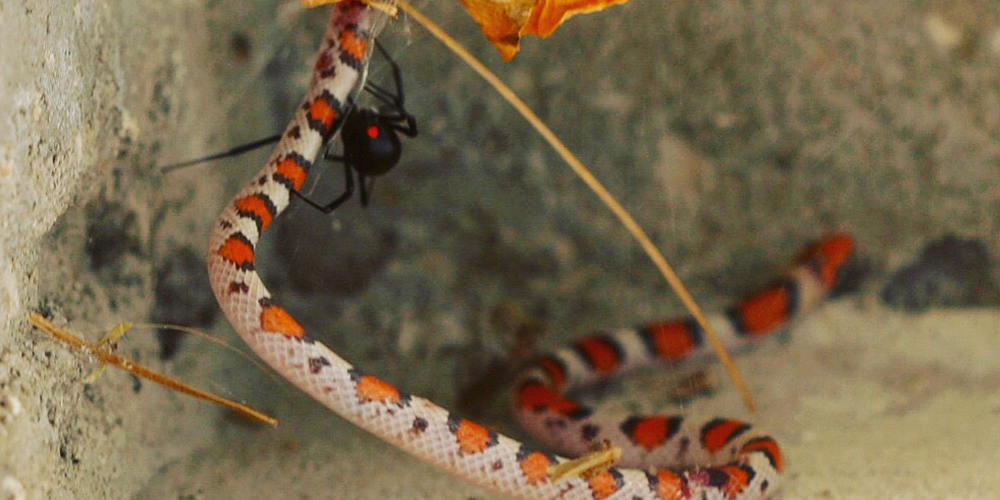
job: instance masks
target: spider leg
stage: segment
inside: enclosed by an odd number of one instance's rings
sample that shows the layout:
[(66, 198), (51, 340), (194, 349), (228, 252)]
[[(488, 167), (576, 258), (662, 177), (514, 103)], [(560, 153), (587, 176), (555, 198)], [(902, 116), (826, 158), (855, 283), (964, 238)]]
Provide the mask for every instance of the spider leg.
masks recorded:
[(388, 98), (392, 101), (385, 104), (390, 104), (399, 109), (404, 109), (405, 96), (403, 87), (401, 70), (397, 63), (392, 58), (384, 47), (376, 40), (375, 45), (376, 49), (380, 52), (389, 65), (390, 65), (396, 90), (395, 94), (388, 91), (375, 84), (370, 85), (375, 92), (368, 90), (377, 97), (379, 92), (384, 98)]
[(358, 173), (361, 195), (361, 203), (363, 207), (367, 207), (370, 199), (371, 193), (374, 188), (376, 177), (368, 176)]
[(405, 96), (400, 67), (391, 57), (385, 48), (376, 40), (374, 45), (390, 66), (393, 74), (395, 93), (371, 81), (366, 81), (364, 89), (366, 91), (388, 108), (384, 113), (380, 112), (381, 118), (392, 129), (409, 137), (416, 137), (418, 133), (415, 117), (406, 110), (404, 104)]
[(336, 162), (342, 162), (342, 163), (346, 162), (345, 156), (341, 155), (331, 155), (328, 150), (324, 155), (323, 158), (325, 161)]
[[(350, 199), (354, 192), (355, 188), (354, 178), (351, 165), (345, 161), (344, 163), (345, 181), (345, 190), (342, 194), (332, 201), (324, 205), (321, 205), (309, 199), (297, 191), (291, 191), (295, 196), (306, 203), (313, 208), (320, 211), (325, 214), (330, 214), (346, 201)], [(366, 198), (364, 187), (362, 183), (362, 200)]]
[[(415, 117), (411, 114), (405, 111), (401, 116), (388, 117), (388, 126), (394, 130), (411, 138), (416, 137), (418, 134), (417, 126)], [(405, 120), (405, 124), (401, 123)]]
[(405, 96), (400, 67), (391, 57), (383, 46), (376, 40), (375, 46), (390, 66), (393, 76), (395, 92), (389, 90), (370, 80), (365, 83), (364, 90), (388, 107), (399, 116), (405, 116), (410, 114), (405, 110)]
[(224, 152), (218, 153), (195, 159), (172, 164), (161, 167), (162, 172), (167, 173), (171, 171), (201, 163), (239, 155), (262, 147), (270, 144), (277, 143), (281, 139), (282, 135), (278, 134), (242, 145), (230, 149)]
[(395, 94), (373, 82), (369, 81), (365, 82), (364, 90), (366, 91), (382, 103), (394, 110), (402, 109), (403, 105), (402, 101)]

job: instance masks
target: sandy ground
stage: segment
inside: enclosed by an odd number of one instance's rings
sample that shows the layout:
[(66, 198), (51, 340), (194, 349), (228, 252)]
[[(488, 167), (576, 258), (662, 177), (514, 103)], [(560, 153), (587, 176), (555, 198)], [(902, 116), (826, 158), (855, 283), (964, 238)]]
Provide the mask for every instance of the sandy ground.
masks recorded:
[[(739, 357), (761, 409), (749, 417), (729, 384), (722, 383), (717, 397), (685, 406), (686, 415), (719, 414), (750, 419), (782, 441), (789, 468), (779, 499), (983, 499), (996, 497), (1000, 414), (1000, 315), (989, 293), (972, 293), (971, 306), (904, 314), (882, 302), (882, 287), (927, 244), (951, 233), (978, 243), (993, 262), (1000, 253), (997, 212), (1000, 207), (1000, 11), (993, 1), (871, 2), (637, 0), (598, 16), (576, 19), (548, 41), (528, 40), (516, 63), (502, 67), (454, 1), (421, 5), (502, 74), (635, 213), (709, 310), (766, 281), (803, 242), (834, 229), (854, 233), (869, 271), (861, 289), (801, 321), (789, 336)], [(293, 2), (0, 0), (0, 332), (0, 499), (491, 498), (359, 432), (243, 358), (194, 338), (185, 338), (168, 361), (154, 332), (137, 328), (122, 345), (122, 353), (176, 377), (272, 412), (282, 421), (277, 431), (248, 424), (218, 409), (110, 370), (92, 387), (80, 382), (95, 365), (27, 327), (25, 313), (39, 309), (93, 339), (116, 322), (176, 314), (239, 345), (227, 323), (212, 312), (200, 259), (212, 220), (230, 194), (259, 167), (266, 152), (164, 176), (154, 166), (213, 152), (279, 131), (302, 92), (326, 12), (303, 13)], [(294, 209), (264, 242), (264, 276), (274, 292), (319, 337), (368, 370), (455, 409), (473, 381), (510, 350), (517, 331), (534, 330), (543, 349), (579, 334), (679, 312), (679, 306), (624, 232), (510, 109), (416, 25), (399, 21), (381, 37), (403, 68), (409, 106), (422, 125), (396, 172), (378, 183), (372, 208), (344, 207), (331, 217)], [(607, 390), (609, 408), (663, 409), (670, 376), (652, 375)], [(504, 387), (486, 393), (492, 403), (464, 408), (499, 429), (519, 435), (504, 409)], [(318, 199), (338, 191), (336, 167), (320, 176)], [(929, 267), (952, 290), (969, 283)], [(996, 284), (996, 270), (983, 266), (969, 272)], [(372, 77), (386, 82), (386, 66), (375, 61)]]

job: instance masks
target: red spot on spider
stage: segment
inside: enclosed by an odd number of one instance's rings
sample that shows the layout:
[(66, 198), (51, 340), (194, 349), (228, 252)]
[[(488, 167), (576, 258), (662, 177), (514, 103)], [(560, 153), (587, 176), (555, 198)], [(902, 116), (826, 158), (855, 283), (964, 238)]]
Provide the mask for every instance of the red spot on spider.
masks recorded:
[(367, 130), (367, 135), (372, 139), (376, 139), (378, 138), (380, 134), (379, 130), (377, 126), (370, 126)]

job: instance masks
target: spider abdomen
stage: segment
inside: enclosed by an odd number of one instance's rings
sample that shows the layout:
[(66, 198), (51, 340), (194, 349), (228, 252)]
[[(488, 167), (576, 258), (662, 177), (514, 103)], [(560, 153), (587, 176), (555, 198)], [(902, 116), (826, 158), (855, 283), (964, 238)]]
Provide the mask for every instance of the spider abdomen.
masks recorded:
[(375, 110), (368, 108), (363, 108), (354, 111), (347, 119), (343, 129), (344, 156), (352, 167), (358, 172), (366, 176), (380, 176), (391, 170), (400, 161), (402, 150), (401, 142), (395, 130), (383, 123), (381, 117)]

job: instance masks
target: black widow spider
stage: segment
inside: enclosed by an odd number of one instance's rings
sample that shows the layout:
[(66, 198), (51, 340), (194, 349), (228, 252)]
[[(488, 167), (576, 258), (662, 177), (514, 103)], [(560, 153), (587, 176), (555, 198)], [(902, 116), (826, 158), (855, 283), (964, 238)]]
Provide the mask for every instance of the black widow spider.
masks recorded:
[[(297, 191), (293, 192), (295, 196), (314, 208), (326, 214), (333, 212), (353, 195), (355, 187), (354, 171), (358, 175), (357, 182), (360, 186), (362, 206), (367, 207), (375, 179), (391, 171), (398, 163), (402, 154), (402, 145), (398, 133), (412, 138), (418, 135), (415, 117), (406, 110), (404, 104), (404, 93), (400, 68), (376, 39), (375, 46), (390, 65), (393, 75), (396, 93), (395, 94), (370, 81), (365, 82), (363, 89), (382, 103), (382, 107), (355, 107), (353, 101), (341, 129), (342, 155), (331, 155), (328, 148), (324, 155), (323, 160), (343, 162), (345, 174), (345, 191), (334, 200), (324, 205), (316, 203)], [(162, 167), (163, 173), (200, 163), (238, 155), (280, 141), (280, 134), (236, 147), (224, 152)]]
[(357, 183), (360, 187), (361, 205), (367, 207), (376, 178), (389, 172), (398, 164), (402, 153), (402, 146), (398, 133), (412, 138), (418, 135), (415, 117), (404, 108), (404, 92), (400, 68), (381, 45), (376, 41), (375, 46), (391, 66), (396, 90), (395, 94), (369, 81), (365, 83), (364, 89), (382, 103), (383, 107), (356, 107), (347, 115), (341, 130), (343, 155), (331, 155), (328, 149), (324, 156), (324, 160), (343, 162), (345, 175), (345, 191), (338, 197), (325, 205), (321, 205), (307, 198), (298, 191), (293, 194), (317, 210), (329, 214), (349, 199), (354, 194), (355, 182), (353, 171), (357, 173)]

